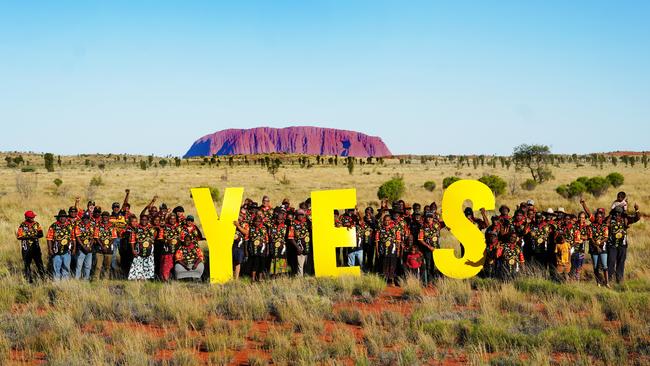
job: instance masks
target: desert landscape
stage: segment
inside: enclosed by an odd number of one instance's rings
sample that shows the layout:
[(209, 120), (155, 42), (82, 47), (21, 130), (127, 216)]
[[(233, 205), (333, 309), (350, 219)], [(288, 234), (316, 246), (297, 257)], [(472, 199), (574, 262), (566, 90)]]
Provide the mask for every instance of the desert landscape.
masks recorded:
[[(73, 205), (75, 198), (92, 199), (105, 208), (122, 199), (126, 188), (130, 189), (133, 212), (138, 212), (156, 195), (168, 205), (183, 205), (187, 213), (196, 215), (189, 188), (210, 187), (219, 208), (219, 194), (227, 187), (244, 187), (244, 196), (259, 200), (266, 193), (276, 205), (285, 197), (298, 204), (314, 190), (356, 188), (358, 207), (378, 206), (377, 187), (395, 177), (403, 180), (406, 189), (401, 198), (408, 202), (440, 203), (444, 178), (478, 179), (489, 174), (499, 176), (507, 185), (495, 202), (512, 206), (532, 198), (540, 209), (564, 207), (568, 211), (579, 212), (579, 198), (564, 198), (555, 190), (581, 177), (605, 176), (616, 171), (625, 177), (623, 185), (598, 196), (582, 193), (590, 208), (609, 207), (619, 189), (627, 192), (630, 204), (638, 203), (643, 214), (649, 212), (648, 168), (642, 155), (629, 153), (557, 157), (549, 167), (554, 178), (532, 188), (523, 184), (532, 177), (527, 169), (516, 169), (509, 157), (475, 156), (399, 156), (382, 159), (346, 159), (341, 157), (276, 154), (182, 159), (170, 157), (111, 155), (54, 156), (53, 172), (45, 170), (43, 153), (1, 153), (5, 165), (0, 170), (0, 365), (227, 365), (231, 364), (272, 365), (419, 365), (570, 365), (649, 364), (650, 360), (650, 234), (646, 215), (631, 228), (625, 283), (608, 288), (596, 286), (588, 259), (582, 281), (559, 284), (540, 276), (528, 276), (506, 283), (491, 279), (439, 280), (433, 288), (422, 288), (418, 280), (410, 277), (398, 287), (387, 287), (382, 278), (372, 275), (338, 278), (285, 278), (253, 284), (247, 278), (225, 284), (136, 282), (105, 280), (90, 283), (74, 280), (55, 283), (48, 281), (31, 285), (23, 278), (20, 248), (14, 234), (25, 210), (33, 210), (44, 227), (51, 225), (58, 210)], [(458, 248), (458, 242), (445, 230), (441, 246)]]

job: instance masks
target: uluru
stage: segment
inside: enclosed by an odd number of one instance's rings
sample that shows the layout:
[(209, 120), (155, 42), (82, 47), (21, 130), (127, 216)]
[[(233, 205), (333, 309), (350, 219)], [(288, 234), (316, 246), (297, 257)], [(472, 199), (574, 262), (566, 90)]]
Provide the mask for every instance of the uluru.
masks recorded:
[(338, 129), (304, 126), (294, 126), (283, 128), (260, 127), (248, 129), (226, 129), (202, 137), (194, 142), (184, 157), (236, 155), (243, 154), (284, 153), (319, 155), (332, 155), (358, 157), (377, 157), (392, 156), (391, 152), (380, 137), (367, 135), (359, 132)]

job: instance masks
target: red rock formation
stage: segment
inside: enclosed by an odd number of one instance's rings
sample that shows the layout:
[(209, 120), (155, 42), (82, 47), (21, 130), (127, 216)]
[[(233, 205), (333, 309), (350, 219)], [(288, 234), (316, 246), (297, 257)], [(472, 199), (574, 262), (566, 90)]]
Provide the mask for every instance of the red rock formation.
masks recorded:
[(380, 157), (392, 155), (380, 137), (370, 136), (358, 132), (326, 128), (299, 126), (280, 128), (261, 127), (250, 129), (228, 129), (204, 136), (196, 141), (183, 157), (243, 154), (256, 154), (277, 152), (316, 155), (331, 155), (361, 157)]

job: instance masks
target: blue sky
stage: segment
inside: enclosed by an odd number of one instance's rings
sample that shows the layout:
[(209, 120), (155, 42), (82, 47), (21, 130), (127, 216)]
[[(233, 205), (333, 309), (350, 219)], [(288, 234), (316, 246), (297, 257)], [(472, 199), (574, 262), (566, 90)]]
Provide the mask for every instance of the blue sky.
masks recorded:
[(221, 129), (266, 126), (312, 125), (357, 130), (382, 137), (394, 154), (509, 154), (518, 143), (544, 143), (561, 153), (650, 149), (650, 2), (640, 1), (260, 1), (0, 1), (0, 150), (45, 151), (63, 154), (102, 152), (182, 155), (196, 138)]

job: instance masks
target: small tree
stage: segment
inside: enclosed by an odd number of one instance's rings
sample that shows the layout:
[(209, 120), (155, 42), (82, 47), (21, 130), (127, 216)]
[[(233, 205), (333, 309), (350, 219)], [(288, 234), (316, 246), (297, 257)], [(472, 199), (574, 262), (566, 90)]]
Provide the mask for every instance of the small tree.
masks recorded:
[(168, 163), (169, 162), (165, 159), (163, 159), (159, 161), (159, 165), (163, 168), (165, 168)]
[(606, 178), (611, 185), (616, 188), (617, 187), (621, 186), (624, 182), (624, 177), (621, 173), (613, 172), (606, 176)]
[(587, 181), (586, 185), (587, 191), (595, 197), (599, 197), (605, 193), (608, 189), (610, 185), (609, 181), (605, 178), (601, 177), (592, 177)]
[(47, 154), (44, 154), (44, 161), (45, 167), (48, 172), (53, 172), (54, 170), (54, 158), (53, 154), (49, 153), (45, 153)]
[(507, 184), (503, 179), (498, 176), (494, 175), (487, 175), (480, 178), (479, 181), (483, 183), (489, 187), (496, 196), (502, 195), (505, 191)]
[(445, 189), (449, 187), (450, 185), (459, 180), (460, 180), (460, 178), (455, 176), (450, 176), (452, 177), (447, 177), (443, 179), (442, 187)]
[(347, 168), (350, 175), (352, 175), (354, 171), (354, 165), (355, 159), (353, 158), (348, 158), (347, 161)]
[(426, 181), (423, 185), (423, 187), (427, 190), (431, 192), (435, 190), (436, 186), (436, 183), (433, 181)]
[(532, 191), (533, 190), (537, 187), (538, 183), (533, 179), (528, 179), (521, 184), (521, 188), (528, 191)]
[(402, 177), (396, 177), (382, 184), (379, 188), (377, 192), (377, 197), (380, 199), (386, 199), (390, 201), (394, 201), (400, 199), (405, 192), (405, 185)]
[(549, 146), (543, 145), (532, 145), (522, 144), (514, 148), (513, 155), (512, 157), (517, 167), (524, 167), (529, 170), (534, 180), (540, 184), (553, 178), (553, 175), (548, 167), (548, 160), (551, 154)]
[(148, 169), (147, 168), (147, 163), (143, 160), (141, 160), (139, 164), (141, 169), (144, 170)]

